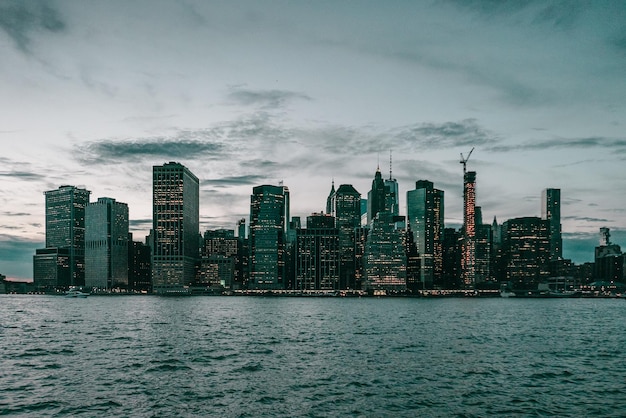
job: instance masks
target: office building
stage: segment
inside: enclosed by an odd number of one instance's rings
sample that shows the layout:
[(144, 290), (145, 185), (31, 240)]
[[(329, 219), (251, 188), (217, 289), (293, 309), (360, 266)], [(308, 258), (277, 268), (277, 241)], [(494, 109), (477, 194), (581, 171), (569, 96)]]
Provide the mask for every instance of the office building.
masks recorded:
[(57, 189), (45, 192), (46, 218), (46, 248), (68, 249), (69, 254), (70, 286), (83, 286), (85, 282), (85, 267), (84, 263), (85, 247), (85, 210), (89, 202), (90, 191), (72, 186), (62, 186)]
[(407, 192), (407, 222), (413, 235), (412, 239), (416, 246), (420, 261), (420, 288), (432, 288), (434, 283), (440, 283), (442, 278), (443, 264), (443, 249), (442, 245), (444, 228), (444, 192), (435, 188), (432, 182), (425, 180), (418, 180), (416, 184), (416, 188)]
[(538, 284), (548, 278), (550, 274), (549, 263), (550, 254), (549, 227), (548, 221), (535, 217), (522, 217), (508, 220), (502, 224), (502, 230), (505, 279), (511, 283), (514, 289), (529, 290), (535, 290)]
[(342, 289), (355, 289), (356, 285), (355, 230), (360, 227), (361, 219), (361, 195), (352, 185), (346, 184), (342, 184), (333, 195), (330, 213), (335, 217), (336, 227), (338, 231), (339, 237), (340, 271), (340, 283), (339, 287)]
[(462, 281), (465, 288), (473, 288), (475, 284), (476, 252), (476, 215), (475, 211), (476, 195), (476, 172), (471, 171), (469, 172), (464, 172), (464, 209), (461, 250), (462, 251), (461, 266)]
[(152, 292), (152, 279), (151, 256), (151, 247), (142, 242), (133, 241), (132, 234), (129, 233), (128, 242), (129, 242), (128, 249), (128, 279), (129, 283), (128, 286), (129, 290), (142, 293), (148, 293)]
[(37, 249), (36, 253), (33, 257), (33, 281), (36, 290), (46, 292), (53, 292), (60, 290), (67, 289), (71, 284), (70, 253), (70, 248), (45, 248), (43, 249)]
[(306, 229), (301, 228), (297, 229), (297, 236), (295, 250), (295, 283), (293, 288), (297, 290), (339, 290), (340, 257), (339, 246), (339, 232), (335, 225), (335, 218), (331, 215), (320, 213), (307, 217)]
[(547, 188), (542, 191), (542, 208), (541, 215), (543, 220), (547, 220), (549, 225), (550, 253), (550, 260), (554, 261), (562, 259), (562, 244), (560, 200), (560, 189)]
[(364, 263), (364, 289), (375, 294), (379, 292), (384, 293), (397, 293), (406, 291), (406, 255), (404, 244), (403, 230), (396, 229), (398, 217), (387, 211), (379, 211), (370, 224), (370, 230), (367, 238), (363, 257)]
[(289, 223), (289, 192), (287, 187), (283, 186), (262, 185), (254, 187), (251, 197), (249, 238), (250, 252), (250, 280), (249, 287), (256, 289), (283, 289), (286, 285), (286, 235)]
[(196, 273), (196, 266), (199, 256), (199, 182), (197, 177), (186, 167), (178, 163), (172, 162), (153, 167), (153, 252), (152, 257), (153, 279), (153, 292), (158, 293), (185, 293), (194, 280)]
[(91, 203), (86, 207), (85, 258), (85, 286), (98, 289), (128, 288), (128, 252), (129, 216), (128, 205), (109, 198), (100, 198), (95, 202)]

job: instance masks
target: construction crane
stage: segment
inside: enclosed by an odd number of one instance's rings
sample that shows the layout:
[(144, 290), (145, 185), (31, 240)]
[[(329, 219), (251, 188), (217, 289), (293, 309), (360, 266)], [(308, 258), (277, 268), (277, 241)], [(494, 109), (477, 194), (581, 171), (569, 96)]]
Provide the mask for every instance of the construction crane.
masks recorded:
[(466, 170), (466, 164), (470, 157), (474, 149), (474, 147), (473, 147), (468, 154), (466, 158), (465, 159), (462, 152), (460, 155), (460, 163), (463, 164), (463, 172), (465, 176)]

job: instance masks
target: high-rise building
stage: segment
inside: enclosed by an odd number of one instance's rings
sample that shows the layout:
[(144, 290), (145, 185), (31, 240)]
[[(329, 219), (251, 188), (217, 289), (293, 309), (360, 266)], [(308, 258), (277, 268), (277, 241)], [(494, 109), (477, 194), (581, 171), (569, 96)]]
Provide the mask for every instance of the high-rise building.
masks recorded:
[(367, 224), (369, 225), (378, 212), (385, 210), (387, 199), (387, 194), (384, 180), (383, 179), (379, 168), (377, 168), (372, 184), (371, 190), (368, 192), (367, 207)]
[(548, 221), (535, 217), (524, 217), (507, 220), (502, 226), (503, 250), (505, 261), (505, 279), (510, 282), (515, 289), (530, 290), (535, 290), (540, 282), (548, 278), (550, 274), (549, 263), (550, 252), (549, 231)]
[(339, 290), (339, 271), (340, 267), (339, 246), (339, 233), (335, 225), (335, 220), (332, 215), (324, 214), (313, 214), (307, 218), (307, 229), (301, 228), (297, 230), (297, 237), (295, 249), (295, 279), (294, 290)]
[(418, 180), (416, 184), (416, 189), (407, 192), (407, 221), (410, 227), (420, 260), (420, 280), (422, 288), (432, 288), (433, 284), (440, 282), (442, 277), (443, 249), (442, 245), (444, 228), (444, 191), (434, 188), (433, 183), (427, 180)]
[(198, 272), (197, 282), (202, 285), (207, 286), (222, 286), (228, 289), (232, 289), (235, 283), (238, 274), (237, 269), (238, 264), (237, 259), (239, 248), (239, 241), (234, 234), (234, 230), (222, 230), (210, 230), (205, 232), (201, 249), (201, 255), (200, 268)]
[(490, 224), (483, 224), (482, 209), (477, 205), (475, 209), (476, 215), (476, 221), (475, 226), (476, 230), (475, 249), (475, 284), (481, 284), (487, 282), (493, 281), (491, 261), (492, 251), (492, 240), (493, 242), (492, 227)]
[(404, 292), (406, 288), (406, 255), (404, 244), (403, 230), (396, 229), (397, 216), (387, 211), (379, 211), (370, 224), (370, 231), (365, 243), (364, 260), (364, 289), (371, 292)]
[(153, 292), (158, 293), (183, 293), (188, 291), (186, 287), (193, 283), (196, 273), (196, 264), (199, 257), (199, 179), (187, 168), (180, 163), (171, 162), (163, 165), (153, 167), (153, 237), (154, 241), (152, 258), (153, 276)]
[(69, 253), (70, 286), (83, 286), (85, 282), (85, 209), (89, 202), (90, 191), (72, 186), (62, 186), (57, 189), (45, 192), (46, 208), (46, 248), (68, 249)]
[(43, 249), (37, 249), (36, 253), (33, 257), (33, 279), (35, 288), (39, 291), (50, 292), (65, 289), (71, 285), (70, 264), (70, 252), (69, 248), (45, 248)]
[(249, 242), (250, 248), (250, 287), (257, 289), (281, 289), (285, 288), (286, 270), (286, 235), (289, 222), (289, 192), (287, 187), (283, 186), (262, 185), (254, 187), (251, 197)]
[(129, 290), (146, 293), (152, 292), (152, 279), (151, 256), (151, 247), (142, 242), (133, 241), (132, 234), (129, 232), (128, 240), (129, 244), (128, 249), (128, 262), (129, 266), (128, 271)]
[(542, 191), (542, 219), (547, 220), (549, 224), (550, 250), (550, 260), (554, 261), (562, 259), (562, 243), (560, 203), (560, 189), (547, 188)]
[(464, 219), (462, 233), (462, 245), (461, 272), (463, 285), (467, 288), (472, 288), (475, 284), (476, 243), (476, 216), (475, 212), (476, 194), (476, 172), (471, 171), (469, 172), (464, 172)]
[(109, 198), (99, 198), (96, 202), (90, 203), (86, 208), (85, 257), (85, 286), (103, 289), (121, 288), (128, 289), (128, 252), (129, 216), (128, 205)]
[(360, 227), (361, 219), (361, 207), (360, 209), (361, 195), (352, 185), (346, 184), (342, 184), (334, 194), (332, 209), (331, 214), (335, 216), (336, 227), (339, 235), (340, 279), (340, 289), (355, 289), (356, 285), (355, 232), (356, 229)]
[(444, 228), (443, 251), (443, 277), (441, 287), (445, 289), (457, 289), (461, 287), (461, 244), (462, 240), (460, 232), (452, 228)]

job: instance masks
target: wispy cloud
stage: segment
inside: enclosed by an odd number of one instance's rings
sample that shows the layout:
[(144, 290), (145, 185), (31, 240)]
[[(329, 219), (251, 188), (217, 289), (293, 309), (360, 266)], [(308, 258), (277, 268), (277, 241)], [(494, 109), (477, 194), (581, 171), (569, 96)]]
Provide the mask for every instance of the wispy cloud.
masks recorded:
[(194, 137), (203, 136), (204, 131), (182, 131), (174, 138), (152, 138), (129, 141), (104, 140), (82, 144), (76, 147), (78, 152), (76, 157), (81, 163), (92, 164), (96, 163), (109, 164), (144, 157), (158, 157), (166, 159), (211, 158), (218, 158), (224, 154), (224, 146), (221, 142), (213, 140), (212, 135), (208, 134), (209, 138), (203, 140), (190, 138)]
[(500, 142), (500, 138), (494, 133), (479, 125), (476, 119), (467, 119), (457, 122), (452, 121), (438, 124), (434, 123), (423, 123), (405, 127), (400, 129), (395, 135), (396, 138), (419, 149), (442, 149), (459, 147), (492, 146)]
[(296, 100), (300, 100), (311, 101), (311, 97), (303, 93), (285, 90), (273, 89), (269, 90), (253, 89), (249, 89), (242, 86), (231, 86), (227, 96), (229, 100), (239, 105), (256, 106), (260, 106), (267, 109), (282, 108), (290, 102)]
[(612, 220), (611, 220), (603, 218), (583, 217), (579, 216), (566, 216), (561, 218), (563, 219), (561, 220), (571, 220), (581, 222), (606, 223), (610, 223), (614, 221)]
[(31, 216), (31, 214), (30, 213), (20, 212), (13, 212), (5, 211), (1, 213), (3, 216), (14, 217)]
[(265, 176), (255, 175), (243, 175), (239, 176), (235, 176), (225, 177), (217, 179), (208, 179), (201, 182), (201, 186), (213, 186), (220, 187), (229, 186), (252, 185), (257, 184), (265, 180), (266, 178)]
[(37, 32), (52, 33), (63, 32), (66, 28), (66, 24), (57, 10), (52, 7), (52, 2), (41, 0), (4, 0), (0, 5), (0, 27), (13, 41), (17, 47), (23, 52), (30, 52), (30, 45), (32, 41), (32, 35)]
[(500, 145), (490, 146), (488, 149), (493, 152), (507, 152), (523, 150), (536, 150), (559, 149), (582, 148), (611, 149), (613, 152), (622, 153), (626, 152), (626, 138), (590, 137), (583, 138), (556, 138), (539, 140), (520, 144)]
[(41, 175), (33, 172), (17, 171), (6, 171), (4, 172), (0, 172), (0, 177), (14, 178), (29, 181), (40, 180), (45, 177)]

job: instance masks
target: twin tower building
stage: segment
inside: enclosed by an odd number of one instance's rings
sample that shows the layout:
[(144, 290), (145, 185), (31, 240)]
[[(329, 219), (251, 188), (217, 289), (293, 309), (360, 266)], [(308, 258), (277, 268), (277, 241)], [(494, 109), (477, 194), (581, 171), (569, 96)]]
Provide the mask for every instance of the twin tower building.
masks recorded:
[[(250, 218), (247, 238), (244, 219), (239, 224), (236, 252), (238, 271), (233, 271), (226, 287), (256, 289), (333, 290), (359, 289), (389, 293), (436, 287), (471, 287), (482, 281), (494, 280), (493, 255), (498, 242), (498, 226), (483, 225), (479, 207), (475, 206), (475, 172), (464, 173), (464, 224), (460, 231), (444, 228), (444, 193), (427, 180), (417, 180), (415, 188), (406, 193), (406, 216), (399, 215), (398, 182), (390, 176), (384, 180), (378, 168), (366, 200), (352, 185), (344, 184), (335, 189), (334, 181), (324, 211), (307, 216), (305, 228), (300, 217), (290, 217), (290, 191), (284, 184), (253, 186), (250, 204)], [(46, 208), (46, 245), (34, 254), (34, 279), (36, 287), (42, 291), (78, 286), (102, 289), (142, 289), (162, 293), (187, 292), (190, 287), (199, 285), (199, 277), (210, 279), (212, 268), (207, 262), (199, 225), (199, 180), (189, 169), (179, 163), (172, 162), (153, 167), (153, 222), (151, 232), (145, 243), (133, 242), (129, 230), (128, 205), (104, 196), (90, 203), (90, 191), (72, 186), (64, 186), (45, 192)], [(560, 239), (559, 189), (548, 189), (546, 229)], [(561, 242), (545, 243), (553, 246), (552, 252), (560, 253)]]

